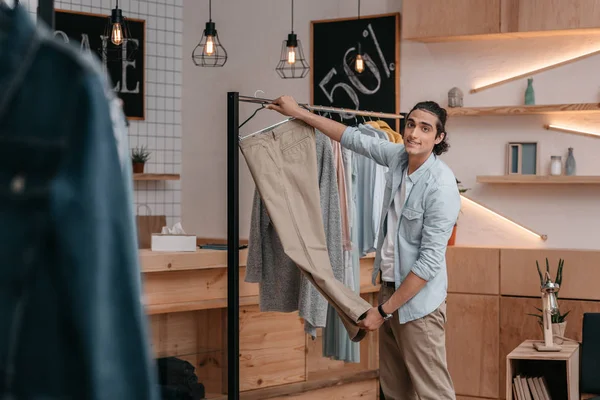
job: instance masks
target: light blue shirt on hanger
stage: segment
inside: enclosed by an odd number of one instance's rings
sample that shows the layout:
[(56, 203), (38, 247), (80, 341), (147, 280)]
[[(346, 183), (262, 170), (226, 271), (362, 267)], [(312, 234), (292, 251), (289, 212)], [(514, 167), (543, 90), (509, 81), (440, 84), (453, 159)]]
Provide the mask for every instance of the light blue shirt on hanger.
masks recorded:
[[(436, 310), (446, 299), (448, 282), (445, 255), (448, 242), (460, 211), (461, 201), (455, 177), (451, 169), (440, 159), (433, 152), (425, 163), (406, 178), (406, 200), (399, 219), (397, 232), (395, 239), (395, 284), (396, 290), (411, 271), (427, 282), (424, 287), (398, 310), (400, 323), (405, 323), (425, 316)], [(341, 141), (342, 146), (371, 159), (377, 163), (388, 167), (381, 220), (379, 224), (379, 231), (372, 281), (375, 285), (381, 262), (381, 250), (387, 231), (387, 216), (392, 200), (401, 183), (403, 172), (408, 167), (408, 157), (403, 144), (394, 143), (362, 134), (356, 127), (347, 127), (343, 134)]]

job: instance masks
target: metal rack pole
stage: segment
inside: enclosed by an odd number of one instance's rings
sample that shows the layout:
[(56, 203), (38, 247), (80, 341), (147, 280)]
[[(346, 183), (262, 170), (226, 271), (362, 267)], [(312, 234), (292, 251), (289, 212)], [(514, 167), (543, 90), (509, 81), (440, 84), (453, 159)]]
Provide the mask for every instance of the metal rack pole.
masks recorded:
[(228, 92), (227, 105), (227, 117), (228, 121), (227, 134), (227, 254), (227, 347), (228, 372), (228, 399), (239, 400), (239, 388), (239, 146), (239, 92)]

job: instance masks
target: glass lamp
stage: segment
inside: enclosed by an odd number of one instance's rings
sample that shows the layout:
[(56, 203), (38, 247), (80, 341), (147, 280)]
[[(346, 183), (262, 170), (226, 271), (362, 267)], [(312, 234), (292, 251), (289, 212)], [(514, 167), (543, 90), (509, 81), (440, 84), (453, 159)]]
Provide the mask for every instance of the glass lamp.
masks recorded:
[(282, 79), (288, 79), (305, 78), (311, 68), (305, 58), (301, 42), (297, 37), (293, 29), (293, 20), (294, 2), (291, 0), (292, 4), (292, 16), (291, 33), (288, 35), (287, 40), (283, 40), (280, 58), (275, 70)]
[(193, 51), (192, 56), (192, 60), (196, 66), (207, 67), (223, 67), (227, 61), (228, 57), (226, 49), (222, 45), (218, 36), (215, 23), (212, 20), (212, 0), (209, 0), (209, 20), (206, 24), (203, 34), (199, 42)]
[(111, 14), (108, 18), (108, 22), (105, 28), (103, 39), (102, 52), (105, 59), (108, 62), (114, 61), (133, 60), (136, 53), (139, 47), (137, 41), (133, 39), (130, 33), (127, 21), (118, 5), (118, 0), (116, 0), (116, 4), (114, 9), (112, 9)]

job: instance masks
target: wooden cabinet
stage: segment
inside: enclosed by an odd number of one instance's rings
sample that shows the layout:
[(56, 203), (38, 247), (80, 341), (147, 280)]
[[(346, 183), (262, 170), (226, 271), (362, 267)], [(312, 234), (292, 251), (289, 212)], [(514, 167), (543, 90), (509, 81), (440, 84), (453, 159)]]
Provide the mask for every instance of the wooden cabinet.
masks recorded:
[(498, 295), (455, 294), (449, 293), (447, 300), (447, 308), (448, 322), (446, 328), (447, 358), (448, 368), (454, 383), (456, 393), (460, 395), (490, 398), (498, 398), (500, 394), (499, 389), (499, 332), (500, 304)]
[(403, 11), (403, 39), (425, 42), (433, 42), (511, 37), (529, 37), (579, 34), (600, 33), (600, 0), (404, 0)]
[(500, 0), (403, 0), (403, 39), (429, 40), (436, 38), (455, 36), (476, 35), (500, 33)]
[(502, 0), (501, 21), (501, 33), (558, 31), (596, 28), (600, 27), (600, 0)]

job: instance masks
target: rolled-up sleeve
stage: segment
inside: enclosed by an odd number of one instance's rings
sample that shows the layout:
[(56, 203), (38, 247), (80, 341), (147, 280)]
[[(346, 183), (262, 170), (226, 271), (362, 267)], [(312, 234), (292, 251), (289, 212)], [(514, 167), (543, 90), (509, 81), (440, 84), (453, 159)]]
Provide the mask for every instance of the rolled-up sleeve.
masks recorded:
[(373, 160), (380, 165), (389, 166), (393, 158), (400, 152), (404, 151), (404, 145), (390, 142), (389, 141), (361, 134), (358, 128), (348, 126), (345, 130), (340, 141), (342, 146), (351, 150), (356, 153), (363, 155)]
[(423, 279), (429, 281), (435, 277), (442, 267), (442, 262), (445, 256), (448, 241), (452, 233), (453, 227), (457, 220), (461, 205), (460, 193), (455, 185), (443, 185), (433, 190), (427, 197), (425, 206), (422, 236), (420, 250), (420, 255), (412, 269), (412, 272)]

